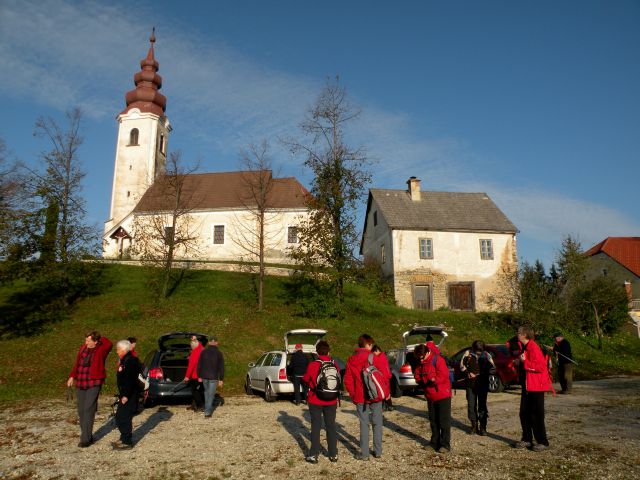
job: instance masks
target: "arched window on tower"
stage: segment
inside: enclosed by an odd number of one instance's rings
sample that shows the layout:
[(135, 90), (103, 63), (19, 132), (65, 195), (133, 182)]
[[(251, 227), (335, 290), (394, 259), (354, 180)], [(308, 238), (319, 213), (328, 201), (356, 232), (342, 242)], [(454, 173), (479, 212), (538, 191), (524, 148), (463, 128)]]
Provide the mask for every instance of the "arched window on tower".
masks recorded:
[(165, 149), (166, 145), (165, 144), (165, 138), (163, 134), (160, 135), (159, 149), (162, 154), (166, 154)]
[(135, 128), (130, 131), (130, 134), (129, 145), (132, 146), (138, 145), (139, 129)]

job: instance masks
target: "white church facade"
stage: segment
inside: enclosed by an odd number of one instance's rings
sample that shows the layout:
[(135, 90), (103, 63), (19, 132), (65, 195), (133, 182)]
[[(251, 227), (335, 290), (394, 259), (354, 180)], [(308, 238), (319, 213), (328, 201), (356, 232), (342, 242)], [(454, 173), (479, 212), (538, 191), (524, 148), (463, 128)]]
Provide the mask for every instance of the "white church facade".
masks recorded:
[[(235, 172), (185, 174), (182, 181), (181, 220), (189, 222), (189, 233), (193, 238), (188, 249), (177, 249), (175, 259), (207, 261), (256, 261), (257, 242), (259, 238), (255, 204), (249, 200), (256, 175), (263, 175), (270, 187), (267, 197), (268, 210), (264, 224), (263, 234), (266, 262), (289, 263), (288, 250), (297, 243), (297, 226), (308, 217), (307, 200), (309, 194), (296, 178), (271, 178), (271, 171), (257, 172)], [(148, 54), (141, 62), (141, 70), (134, 75), (135, 88), (126, 94), (126, 107), (117, 117), (119, 123), (112, 194), (109, 219), (105, 223), (103, 238), (103, 257), (107, 259), (136, 259), (147, 236), (141, 234), (141, 225), (162, 222), (167, 219), (165, 228), (173, 228), (169, 218), (174, 208), (172, 193), (166, 189), (167, 177), (168, 141), (172, 129), (166, 113), (166, 97), (159, 92), (162, 84), (154, 51), (155, 37), (152, 33)]]

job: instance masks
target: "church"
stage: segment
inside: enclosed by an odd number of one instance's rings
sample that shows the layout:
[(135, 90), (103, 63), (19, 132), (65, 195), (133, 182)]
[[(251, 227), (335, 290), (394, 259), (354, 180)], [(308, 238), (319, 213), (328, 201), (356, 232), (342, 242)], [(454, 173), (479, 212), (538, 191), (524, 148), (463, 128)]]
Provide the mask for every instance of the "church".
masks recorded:
[[(239, 171), (215, 173), (193, 173), (173, 176), (180, 180), (181, 201), (177, 209), (175, 189), (171, 191), (171, 158), (168, 152), (168, 143), (172, 128), (166, 113), (167, 98), (159, 92), (163, 84), (154, 50), (155, 33), (151, 34), (148, 54), (140, 61), (141, 70), (134, 75), (135, 88), (125, 94), (126, 108), (117, 116), (118, 128), (110, 216), (105, 223), (103, 238), (103, 257), (107, 259), (140, 259), (155, 236), (149, 234), (149, 225), (160, 234), (160, 244), (172, 233), (177, 234), (177, 229), (188, 230), (189, 244), (176, 249), (175, 258), (182, 260), (215, 261), (257, 261), (257, 246), (260, 238), (264, 240), (265, 261), (273, 263), (289, 263), (288, 250), (298, 243), (297, 228), (308, 216), (307, 200), (309, 193), (296, 178), (273, 178), (270, 171)], [(264, 222), (257, 221), (257, 203), (252, 201), (254, 185), (266, 183), (270, 186), (262, 204), (268, 207)], [(260, 223), (264, 224), (264, 232), (259, 233)]]

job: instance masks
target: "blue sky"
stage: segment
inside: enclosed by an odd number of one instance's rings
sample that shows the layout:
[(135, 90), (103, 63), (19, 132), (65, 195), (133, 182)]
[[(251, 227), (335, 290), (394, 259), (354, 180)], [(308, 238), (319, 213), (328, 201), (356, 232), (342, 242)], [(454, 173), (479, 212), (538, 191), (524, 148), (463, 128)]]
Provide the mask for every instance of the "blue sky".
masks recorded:
[(0, 134), (16, 157), (32, 163), (46, 146), (32, 135), (36, 117), (47, 114), (61, 121), (65, 110), (78, 104), (85, 111), (84, 144), (80, 153), (88, 174), (85, 184), (89, 221), (100, 225), (107, 219), (111, 192), (118, 114), (124, 107), (124, 93), (133, 88), (133, 76), (146, 53), (151, 25), (157, 28), (156, 53), (168, 102), (167, 113), (173, 127), (168, 149), (181, 149), (186, 160), (200, 161), (202, 171), (228, 171), (238, 169), (238, 150), (250, 142), (269, 139), (274, 162), (283, 176), (295, 176), (308, 185), (309, 173), (277, 143), (278, 137), (295, 136), (306, 109), (314, 102), (327, 76), (338, 75), (363, 113), (348, 135), (353, 146), (365, 145), (375, 163), (372, 188), (404, 188), (409, 175), (419, 177), (425, 190), (486, 191), (519, 228), (518, 255), (529, 262), (539, 258), (549, 265), (566, 233), (577, 236), (586, 248), (608, 236), (640, 236), (640, 1), (405, 1), (336, 1), (94, 2), (3, 0), (0, 6)]

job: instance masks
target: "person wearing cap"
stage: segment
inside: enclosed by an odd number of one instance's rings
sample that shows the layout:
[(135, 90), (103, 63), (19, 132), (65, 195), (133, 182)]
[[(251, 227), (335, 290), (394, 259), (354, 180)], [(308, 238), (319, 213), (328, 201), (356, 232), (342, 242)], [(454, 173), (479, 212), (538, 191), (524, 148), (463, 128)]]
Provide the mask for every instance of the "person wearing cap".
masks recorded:
[(299, 343), (294, 346), (295, 352), (291, 355), (291, 359), (288, 367), (290, 376), (291, 376), (294, 387), (294, 404), (299, 405), (301, 402), (301, 385), (302, 387), (302, 398), (306, 400), (307, 394), (307, 386), (301, 381), (306, 372), (309, 362), (307, 357), (302, 350), (302, 345)]
[(573, 360), (570, 343), (564, 337), (562, 333), (558, 332), (553, 334), (555, 341), (553, 348), (553, 352), (556, 354), (558, 369), (558, 377), (561, 387), (561, 394), (570, 394), (572, 389), (573, 371)]
[(204, 413), (204, 418), (211, 418), (213, 412), (216, 389), (223, 386), (224, 372), (224, 360), (223, 355), (218, 348), (218, 338), (212, 335), (209, 339), (208, 346), (201, 352), (197, 367), (198, 377), (202, 382), (205, 400)]

